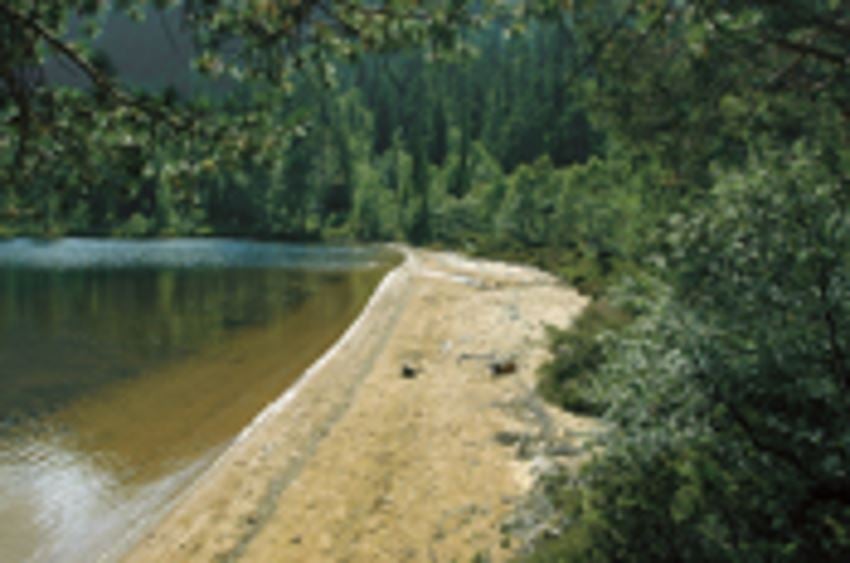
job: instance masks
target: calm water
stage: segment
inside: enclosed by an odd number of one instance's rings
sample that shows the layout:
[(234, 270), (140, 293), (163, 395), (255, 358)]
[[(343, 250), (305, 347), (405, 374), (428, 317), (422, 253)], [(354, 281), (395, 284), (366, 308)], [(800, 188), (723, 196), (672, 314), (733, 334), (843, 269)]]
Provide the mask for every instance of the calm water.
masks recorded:
[(199, 474), (264, 406), (276, 397), (350, 325), (393, 260), (375, 250), (237, 242), (224, 240), (144, 242), (87, 241), (70, 239), (47, 243), (19, 240), (0, 244), (0, 561), (92, 561), (105, 554), (108, 559)]

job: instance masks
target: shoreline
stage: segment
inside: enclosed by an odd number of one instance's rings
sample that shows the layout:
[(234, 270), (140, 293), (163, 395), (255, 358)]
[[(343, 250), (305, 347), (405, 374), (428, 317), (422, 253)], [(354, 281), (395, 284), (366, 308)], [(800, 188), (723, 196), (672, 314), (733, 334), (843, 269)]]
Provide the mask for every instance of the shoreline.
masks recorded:
[[(406, 258), (385, 276), (354, 323), (288, 390), (259, 413), (205, 472), (177, 497), (165, 516), (142, 524), (138, 540), (123, 557), (123, 561), (398, 560), (465, 560), (484, 550), (500, 561), (516, 550), (500, 541), (501, 527), (531, 486), (539, 460), (523, 459), (493, 437), (501, 433), (534, 433), (537, 422), (522, 416), (520, 402), (532, 400), (536, 368), (545, 358), (543, 324), (566, 325), (581, 311), (587, 300), (542, 272), (526, 267), (466, 258), (457, 254), (394, 247)], [(479, 360), (462, 361), (469, 349), (516, 356), (518, 374), (494, 379)], [(562, 432), (587, 430), (591, 422), (542, 407)], [(418, 374), (409, 379), (399, 376), (402, 365), (411, 365)], [(457, 484), (472, 472), (482, 479), (468, 487)], [(450, 531), (453, 511), (461, 515), (459, 530)], [(492, 330), (504, 321), (514, 325), (502, 335)]]
[(216, 446), (214, 451), (204, 455), (205, 461), (194, 462), (204, 467), (161, 506), (142, 515), (142, 518), (116, 538), (113, 545), (97, 554), (94, 560), (103, 563), (122, 560), (151, 532), (171, 513), (178, 508), (223, 460), (230, 450), (244, 440), (249, 439), (255, 428), (261, 426), (265, 420), (281, 410), (296, 396), (301, 386), (306, 384), (315, 371), (319, 370), (329, 356), (333, 354), (356, 331), (364, 316), (384, 287), (407, 258), (403, 247), (390, 247), (389, 251), (399, 254), (399, 258), (394, 260), (397, 264), (387, 269), (369, 294), (353, 317), (349, 325), (343, 326), (335, 340), (331, 340), (327, 348), (319, 351), (294, 380), (282, 393), (268, 402), (240, 429), (227, 441)]
[(254, 418), (250, 424), (237, 435), (230, 447), (234, 447), (244, 440), (248, 439), (256, 429), (281, 411), (296, 398), (299, 393), (326, 365), (361, 329), (367, 317), (389, 287), (396, 283), (396, 278), (410, 258), (410, 253), (406, 248), (398, 247), (394, 249), (403, 255), (402, 262), (387, 273), (375, 289), (372, 294), (355, 320), (335, 342), (300, 375), (293, 385), (288, 388), (280, 397), (270, 403)]

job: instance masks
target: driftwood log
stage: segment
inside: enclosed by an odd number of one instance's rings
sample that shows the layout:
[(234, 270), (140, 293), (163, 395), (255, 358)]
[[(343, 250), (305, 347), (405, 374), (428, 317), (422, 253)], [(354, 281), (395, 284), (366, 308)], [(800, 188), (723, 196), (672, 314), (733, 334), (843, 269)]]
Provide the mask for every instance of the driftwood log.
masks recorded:
[(473, 360), (486, 361), (492, 376), (497, 377), (515, 373), (518, 369), (518, 365), (514, 356), (505, 356), (494, 353), (464, 353), (458, 356), (457, 362), (459, 364), (465, 361)]

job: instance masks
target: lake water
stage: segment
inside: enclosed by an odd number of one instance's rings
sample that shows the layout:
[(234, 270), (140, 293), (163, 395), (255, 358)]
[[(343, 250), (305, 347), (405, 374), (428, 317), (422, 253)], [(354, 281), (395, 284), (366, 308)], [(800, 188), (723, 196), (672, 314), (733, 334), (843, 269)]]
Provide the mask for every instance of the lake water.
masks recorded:
[(17, 240), (0, 243), (0, 561), (91, 561), (113, 558), (201, 472), (265, 406), (281, 394), (352, 322), (394, 260), (384, 251), (361, 248), (340, 248), (212, 240), (130, 242), (68, 239), (52, 242)]

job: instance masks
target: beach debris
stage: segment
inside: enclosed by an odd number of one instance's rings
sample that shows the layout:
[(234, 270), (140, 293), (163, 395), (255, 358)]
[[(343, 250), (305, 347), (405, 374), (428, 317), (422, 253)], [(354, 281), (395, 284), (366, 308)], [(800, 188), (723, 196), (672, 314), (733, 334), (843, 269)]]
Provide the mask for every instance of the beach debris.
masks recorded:
[(495, 361), (497, 355), (493, 353), (470, 353), (466, 352), (459, 355), (457, 359), (457, 364), (460, 364), (466, 361), (472, 360), (487, 361)]
[(514, 358), (509, 357), (507, 358), (499, 359), (492, 361), (489, 365), (492, 377), (498, 377), (515, 373), (517, 370), (517, 364)]
[(527, 439), (527, 436), (519, 432), (499, 431), (494, 436), (495, 441), (499, 444), (506, 447), (513, 446), (519, 443), (524, 439)]
[(529, 470), (532, 475), (542, 477), (554, 475), (558, 473), (558, 465), (551, 459), (544, 455), (536, 455), (531, 460)]
[(511, 355), (500, 355), (496, 353), (461, 353), (457, 359), (457, 364), (459, 365), (466, 361), (474, 360), (486, 362), (489, 369), (493, 377), (498, 377), (515, 373), (518, 369), (518, 365), (515, 356)]
[(545, 453), (548, 457), (573, 457), (581, 454), (583, 450), (571, 444), (564, 442), (556, 443), (550, 445), (546, 448)]
[(406, 363), (402, 365), (401, 372), (401, 376), (406, 379), (413, 379), (417, 377), (421, 369), (410, 365)]

